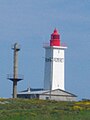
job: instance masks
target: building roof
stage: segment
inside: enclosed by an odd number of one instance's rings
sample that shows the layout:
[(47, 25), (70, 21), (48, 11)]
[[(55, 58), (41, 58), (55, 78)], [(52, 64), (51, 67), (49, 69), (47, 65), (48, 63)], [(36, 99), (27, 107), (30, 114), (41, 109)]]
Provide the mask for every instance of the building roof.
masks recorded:
[(48, 90), (38, 89), (33, 89), (27, 88), (29, 89), (19, 92), (18, 95), (32, 94), (45, 95), (50, 95), (48, 94), (59, 96), (68, 96), (77, 97), (77, 96), (69, 92), (59, 89), (51, 90), (52, 91)]

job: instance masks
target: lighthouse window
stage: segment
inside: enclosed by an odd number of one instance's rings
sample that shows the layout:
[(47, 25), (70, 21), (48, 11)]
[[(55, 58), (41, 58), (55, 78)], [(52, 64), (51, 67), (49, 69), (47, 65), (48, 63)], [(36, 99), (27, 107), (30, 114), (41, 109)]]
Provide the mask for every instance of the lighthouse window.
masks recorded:
[(60, 50), (58, 50), (58, 53), (60, 53)]
[(59, 39), (59, 35), (55, 35), (54, 34), (53, 39)]

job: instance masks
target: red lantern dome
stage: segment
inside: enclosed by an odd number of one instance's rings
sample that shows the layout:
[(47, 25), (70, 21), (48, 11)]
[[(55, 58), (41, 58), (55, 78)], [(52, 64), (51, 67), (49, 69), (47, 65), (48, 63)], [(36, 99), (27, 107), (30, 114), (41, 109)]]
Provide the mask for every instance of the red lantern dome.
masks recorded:
[(56, 28), (53, 33), (51, 35), (50, 46), (60, 46), (60, 36)]

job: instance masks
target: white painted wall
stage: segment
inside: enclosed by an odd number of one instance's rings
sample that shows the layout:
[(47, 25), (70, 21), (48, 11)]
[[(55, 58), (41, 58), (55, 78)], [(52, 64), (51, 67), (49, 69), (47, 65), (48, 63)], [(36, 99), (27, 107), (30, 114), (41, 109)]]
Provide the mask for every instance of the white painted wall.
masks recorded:
[(56, 89), (60, 89), (65, 90), (64, 85), (65, 84), (64, 81), (64, 64), (65, 60), (64, 55), (64, 51), (66, 48), (67, 47), (58, 46), (60, 47), (54, 46), (50, 47), (49, 45), (49, 47), (45, 47), (45, 66), (44, 81), (44, 89), (49, 89), (53, 90)]
[(68, 96), (52, 96), (51, 94), (51, 99), (49, 95), (41, 95), (40, 94), (39, 99), (47, 100), (47, 98), (51, 100), (60, 101), (76, 101), (76, 97)]

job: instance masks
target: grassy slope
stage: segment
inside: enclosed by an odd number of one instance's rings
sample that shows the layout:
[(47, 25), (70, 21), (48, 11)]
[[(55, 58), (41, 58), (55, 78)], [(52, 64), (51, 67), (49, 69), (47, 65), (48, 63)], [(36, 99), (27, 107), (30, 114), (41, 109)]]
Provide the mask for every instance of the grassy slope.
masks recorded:
[(58, 119), (63, 120), (90, 120), (90, 101), (74, 102), (62, 102), (50, 101), (38, 100), (18, 99), (0, 99), (0, 120), (60, 120)]

